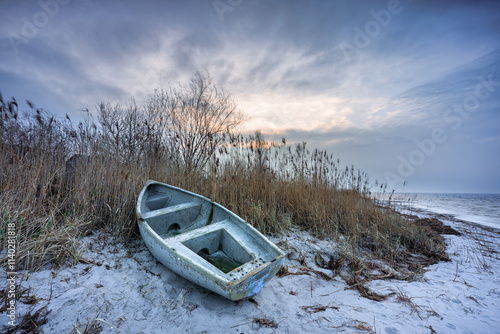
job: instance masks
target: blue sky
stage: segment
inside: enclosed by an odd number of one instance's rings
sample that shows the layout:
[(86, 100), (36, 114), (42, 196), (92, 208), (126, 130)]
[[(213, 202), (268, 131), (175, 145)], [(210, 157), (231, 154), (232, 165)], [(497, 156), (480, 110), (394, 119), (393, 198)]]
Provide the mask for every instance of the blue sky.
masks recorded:
[(398, 191), (427, 192), (500, 192), (500, 1), (355, 1), (307, 1), (261, 0), (171, 1), (101, 1), (53, 0), (26, 1), (3, 0), (0, 5), (0, 90), (5, 98), (29, 99), (37, 105), (62, 116), (66, 114), (78, 119), (81, 109), (93, 110), (99, 101), (125, 102), (133, 95), (139, 102), (158, 88), (185, 82), (196, 70), (206, 70), (231, 93), (248, 117), (243, 132), (261, 129), (268, 139), (280, 140), (284, 135), (289, 143), (305, 141), (310, 148), (326, 149), (347, 164), (368, 172), (372, 179), (387, 183)]

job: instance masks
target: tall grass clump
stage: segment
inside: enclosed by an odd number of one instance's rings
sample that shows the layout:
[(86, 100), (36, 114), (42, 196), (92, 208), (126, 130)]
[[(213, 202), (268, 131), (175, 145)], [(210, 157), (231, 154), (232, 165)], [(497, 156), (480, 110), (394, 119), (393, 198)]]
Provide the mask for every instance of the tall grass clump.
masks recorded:
[(75, 123), (68, 117), (60, 119), (27, 101), (28, 109), (22, 113), (16, 100), (5, 101), (0, 94), (0, 203), (1, 248), (5, 255), (7, 224), (15, 222), (17, 238), (16, 260), (19, 267), (32, 270), (49, 261), (79, 260), (78, 239), (97, 229), (105, 229), (126, 239), (136, 235), (135, 205), (138, 194), (149, 178), (199, 193), (229, 208), (264, 233), (279, 234), (292, 227), (307, 229), (317, 236), (341, 239), (353, 247), (368, 250), (376, 256), (392, 262), (400, 261), (409, 250), (429, 255), (442, 253), (445, 247), (441, 241), (429, 237), (425, 230), (390, 210), (376, 205), (370, 194), (370, 182), (368, 176), (352, 167), (341, 167), (339, 161), (325, 151), (309, 150), (305, 142), (288, 146), (284, 137), (281, 143), (267, 142), (260, 131), (245, 137), (234, 132), (243, 121), (243, 116), (225, 90), (215, 86), (209, 77), (197, 73), (187, 87), (157, 92), (141, 107), (132, 99), (126, 105), (101, 103), (96, 106), (96, 117), (86, 111), (81, 122)]
[[(79, 238), (97, 228), (104, 228), (123, 236), (130, 236), (133, 232), (135, 196), (148, 178), (165, 178), (158, 173), (169, 165), (163, 163), (161, 169), (154, 167), (162, 161), (153, 158), (155, 153), (154, 148), (142, 153), (143, 157), (151, 154), (151, 159), (141, 160), (135, 151), (138, 147), (137, 143), (124, 151), (124, 145), (130, 144), (123, 135), (114, 137), (119, 141), (113, 141), (102, 122), (94, 121), (88, 114), (86, 120), (74, 125), (68, 117), (62, 120), (28, 102), (30, 109), (22, 114), (15, 99), (5, 102), (2, 97), (0, 101), (1, 112), (0, 121), (1, 136), (0, 141), (0, 217), (2, 250), (5, 251), (7, 224), (14, 222), (17, 241), (16, 261), (19, 265), (28, 266), (33, 269), (49, 260), (57, 262), (69, 258), (75, 261), (79, 259), (77, 244)], [(119, 129), (126, 116), (121, 115), (116, 121)], [(135, 113), (134, 109), (128, 108), (126, 113)]]

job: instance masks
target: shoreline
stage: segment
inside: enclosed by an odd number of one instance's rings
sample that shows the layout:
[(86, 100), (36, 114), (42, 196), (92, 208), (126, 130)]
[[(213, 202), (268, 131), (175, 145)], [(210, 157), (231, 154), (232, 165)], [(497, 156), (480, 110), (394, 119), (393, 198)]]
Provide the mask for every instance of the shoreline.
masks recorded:
[[(305, 331), (324, 333), (343, 331), (358, 333), (408, 333), (410, 327), (416, 333), (446, 332), (452, 330), (477, 333), (478, 327), (487, 333), (500, 327), (500, 287), (500, 261), (500, 230), (462, 221), (450, 221), (434, 214), (446, 224), (463, 232), (461, 236), (445, 236), (450, 262), (440, 262), (423, 269), (422, 276), (411, 282), (384, 278), (383, 265), (372, 259), (375, 271), (380, 271), (380, 279), (368, 281), (365, 285), (377, 294), (390, 296), (381, 302), (363, 298), (357, 290), (350, 289), (342, 277), (318, 266), (316, 256), (338, 246), (333, 241), (316, 239), (307, 232), (293, 230), (281, 237), (272, 237), (273, 242), (280, 244), (289, 255), (285, 265), (290, 272), (297, 273), (306, 265), (315, 272), (274, 278), (255, 297), (237, 302), (232, 302), (193, 284), (171, 272), (156, 261), (139, 238), (131, 242), (129, 250), (103, 232), (98, 232), (83, 239), (82, 256), (79, 263), (74, 266), (64, 266), (57, 270), (46, 268), (33, 273), (21, 272), (16, 277), (24, 292), (17, 306), (18, 320), (29, 310), (32, 316), (36, 311), (46, 307), (39, 315), (48, 321), (39, 327), (46, 332), (67, 333), (91, 324), (102, 328), (102, 333), (149, 333), (161, 329), (171, 332), (216, 333), (299, 333)], [(0, 314), (0, 328), (7, 324), (6, 312)], [(322, 273), (333, 278), (327, 281), (316, 272)], [(5, 282), (6, 276), (2, 270), (0, 280)]]
[[(415, 193), (411, 194), (396, 194), (401, 197), (394, 196), (398, 199), (392, 199), (389, 204), (397, 208), (397, 211), (407, 211), (411, 213), (430, 215), (442, 219), (450, 221), (461, 221), (467, 223), (485, 226), (500, 230), (500, 210), (496, 204), (500, 198), (500, 194), (492, 193), (487, 193), (483, 194), (479, 193)], [(410, 197), (414, 198), (402, 199), (401, 196)], [(389, 201), (383, 199), (379, 199), (386, 203)], [(456, 208), (463, 206), (465, 208)]]
[(438, 220), (444, 221), (448, 224), (456, 225), (457, 224), (461, 224), (457, 227), (462, 228), (467, 228), (467, 226), (472, 226), (481, 229), (485, 230), (492, 233), (500, 234), (500, 227), (496, 227), (479, 223), (473, 221), (457, 218), (452, 214), (440, 213), (436, 213), (428, 210), (422, 209), (418, 209), (412, 208), (418, 214), (420, 214), (420, 216), (413, 214), (418, 217), (433, 218), (440, 219)]

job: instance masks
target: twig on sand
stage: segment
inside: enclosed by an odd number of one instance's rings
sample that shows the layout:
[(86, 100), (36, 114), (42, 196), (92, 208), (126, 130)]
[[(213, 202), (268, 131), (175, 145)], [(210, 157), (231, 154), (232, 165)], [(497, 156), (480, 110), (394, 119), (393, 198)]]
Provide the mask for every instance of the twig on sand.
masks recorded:
[(477, 299), (472, 296), (467, 296), (467, 298), (472, 300), (478, 304), (479, 306), (480, 304), (477, 300)]
[(412, 301), (413, 297), (408, 296), (400, 290), (400, 294), (397, 297), (397, 301), (400, 302), (404, 303), (404, 305), (406, 305), (410, 306), (411, 310), (410, 315), (417, 314), (417, 315), (422, 321), (423, 319), (422, 315), (421, 317), (421, 312), (426, 312), (426, 318), (428, 318), (432, 316), (440, 317), (440, 315), (430, 307), (422, 306), (416, 304)]
[(87, 321), (84, 328), (80, 327), (82, 326), (78, 320), (77, 319), (77, 323), (73, 325), (73, 330), (69, 333), (74, 334), (95, 334), (100, 333), (103, 329), (103, 327), (97, 321), (113, 325), (99, 318), (98, 317), (100, 312), (98, 312), (94, 318), (87, 318)]
[(328, 309), (332, 309), (339, 310), (339, 308), (335, 306), (331, 306), (327, 305), (325, 306), (319, 305), (315, 305), (317, 306), (301, 306), (302, 309), (309, 313), (316, 313), (321, 311), (325, 311)]
[(18, 325), (9, 328), (5, 325), (4, 328), (6, 334), (11, 334), (15, 333), (19, 330), (23, 333), (34, 333), (36, 334), (41, 332), (41, 328), (39, 327), (47, 323), (47, 316), (50, 312), (46, 306), (40, 308), (32, 314), (34, 307), (31, 308), (23, 317), (21, 321)]
[(282, 266), (279, 270), (276, 275), (279, 279), (280, 278), (290, 275), (310, 275), (310, 273), (303, 269), (303, 268), (296, 272), (291, 272), (289, 271), (287, 266)]
[(305, 265), (304, 264), (302, 268), (301, 268), (296, 272), (291, 272), (289, 271), (287, 266), (282, 266), (276, 275), (277, 277), (281, 278), (290, 275), (312, 275), (309, 273), (314, 273), (318, 275), (322, 278), (328, 281), (333, 280), (334, 280), (334, 276), (329, 276), (325, 273), (319, 270), (313, 269)]
[(455, 276), (453, 280), (453, 282), (455, 282), (458, 276), (458, 270), (459, 272), (458, 265), (458, 261), (456, 264), (456, 271)]
[(422, 319), (418, 311), (419, 306), (413, 303), (412, 301), (412, 297), (409, 297), (404, 293), (400, 291), (400, 293), (397, 298), (397, 301), (400, 302), (404, 303), (405, 305), (409, 305), (411, 309), (412, 310), (410, 314), (417, 313), (417, 314), (421, 320)]
[(370, 333), (376, 334), (373, 328), (367, 323), (362, 321), (356, 320), (355, 320), (357, 324), (353, 326), (355, 328), (359, 330), (366, 331)]
[(436, 334), (437, 332), (432, 328), (433, 327), (429, 325), (429, 326), (426, 327), (429, 328), (431, 330), (431, 334)]
[(251, 319), (253, 320), (247, 322), (230, 327), (230, 329), (245, 325), (247, 324), (254, 323), (259, 325), (259, 328), (264, 326), (270, 328), (274, 330), (277, 329), (279, 324), (287, 318), (288, 317), (284, 317), (280, 322), (276, 323), (274, 320), (270, 319), (253, 317), (252, 318), (248, 318), (246, 319)]
[(360, 292), (363, 297), (376, 301), (383, 301), (392, 296), (396, 293), (393, 292), (386, 295), (381, 295), (371, 290), (364, 285), (364, 282), (357, 277), (353, 277), (345, 282), (349, 285), (346, 289), (352, 289), (354, 288)]
[(278, 325), (274, 320), (263, 318), (253, 318), (253, 322), (259, 325), (259, 327), (263, 327), (262, 326), (274, 329), (278, 327)]

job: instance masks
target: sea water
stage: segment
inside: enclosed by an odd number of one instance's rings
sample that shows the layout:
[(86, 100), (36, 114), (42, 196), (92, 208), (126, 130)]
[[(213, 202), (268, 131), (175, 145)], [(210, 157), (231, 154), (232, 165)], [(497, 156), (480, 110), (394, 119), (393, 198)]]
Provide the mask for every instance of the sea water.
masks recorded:
[(413, 211), (420, 212), (424, 211), (432, 213), (442, 214), (452, 218), (475, 223), (495, 228), (500, 230), (500, 194), (472, 194), (462, 193), (458, 194), (438, 193), (414, 193), (412, 194), (395, 194), (392, 201), (396, 206), (408, 211)]

